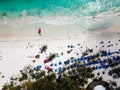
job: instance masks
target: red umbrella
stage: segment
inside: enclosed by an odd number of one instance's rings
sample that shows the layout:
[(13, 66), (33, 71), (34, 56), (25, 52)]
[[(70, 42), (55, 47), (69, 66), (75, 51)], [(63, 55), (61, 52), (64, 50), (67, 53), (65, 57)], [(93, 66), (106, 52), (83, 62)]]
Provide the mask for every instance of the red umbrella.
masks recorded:
[(45, 59), (44, 62), (45, 63), (49, 62), (49, 60), (47, 59)]
[(41, 33), (41, 29), (42, 28), (38, 29), (38, 33)]
[(38, 30), (38, 34), (41, 35), (41, 31), (42, 31), (40, 27)]

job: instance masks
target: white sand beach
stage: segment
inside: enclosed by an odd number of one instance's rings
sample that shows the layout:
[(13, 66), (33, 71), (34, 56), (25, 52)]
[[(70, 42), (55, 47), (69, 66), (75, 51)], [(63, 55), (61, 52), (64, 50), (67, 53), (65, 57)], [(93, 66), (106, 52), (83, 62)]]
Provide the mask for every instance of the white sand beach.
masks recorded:
[[(109, 48), (105, 47), (102, 49), (114, 51), (118, 50), (120, 46), (120, 42), (117, 41), (120, 39), (120, 27), (117, 26), (115, 27), (106, 28), (102, 30), (86, 30), (82, 29), (79, 25), (67, 25), (59, 26), (42, 23), (37, 23), (39, 24), (30, 24), (25, 26), (17, 27), (13, 27), (5, 25), (0, 25), (0, 47), (1, 57), (2, 55), (0, 62), (0, 88), (2, 88), (2, 86), (5, 82), (9, 82), (9, 77), (10, 79), (11, 75), (18, 75), (20, 70), (24, 68), (24, 66), (28, 65), (32, 65), (33, 67), (38, 65), (42, 65), (42, 69), (44, 69), (45, 65), (49, 65), (52, 63), (57, 63), (60, 61), (64, 62), (66, 60), (73, 56), (76, 57), (80, 57), (82, 52), (86, 49), (86, 47), (95, 49), (97, 50), (96, 51), (102, 48), (99, 42), (104, 41), (104, 45), (106, 46), (108, 45), (108, 41), (112, 41), (110, 42), (116, 45), (114, 45), (115, 46)], [(43, 62), (50, 53), (56, 53), (60, 54), (62, 52), (64, 53), (63, 56), (57, 57), (56, 59), (49, 63), (45, 64)], [(39, 53), (40, 51), (40, 49), (39, 48), (43, 45), (47, 45), (48, 47), (48, 49), (46, 53), (40, 54), (40, 59), (37, 59), (35, 63), (34, 63), (31, 61), (35, 59), (35, 55)], [(67, 54), (67, 50), (69, 50), (68, 45), (72, 45), (75, 46), (74, 50), (72, 51), (74, 52), (69, 55)], [(38, 27), (41, 27), (42, 31), (42, 35), (40, 37), (37, 32)], [(102, 77), (106, 80), (110, 79), (110, 77), (106, 74)], [(100, 69), (102, 70), (95, 70), (95, 75), (97, 72), (101, 72), (104, 70)], [(77, 46), (77, 44), (80, 44), (83, 48), (79, 50), (80, 47)], [(19, 22), (16, 21), (16, 24), (22, 22), (24, 22), (25, 21), (21, 19), (21, 21)], [(61, 66), (59, 66), (59, 65), (52, 67), (55, 69)], [(120, 84), (120, 80), (117, 80), (118, 84)], [(76, 53), (79, 53), (80, 56), (77, 56)], [(29, 20), (33, 20), (28, 18), (29, 19), (27, 19), (29, 23)], [(117, 46), (116, 43), (117, 43), (119, 44)], [(97, 49), (96, 48), (96, 46), (98, 46)], [(4, 78), (1, 77), (4, 76)]]

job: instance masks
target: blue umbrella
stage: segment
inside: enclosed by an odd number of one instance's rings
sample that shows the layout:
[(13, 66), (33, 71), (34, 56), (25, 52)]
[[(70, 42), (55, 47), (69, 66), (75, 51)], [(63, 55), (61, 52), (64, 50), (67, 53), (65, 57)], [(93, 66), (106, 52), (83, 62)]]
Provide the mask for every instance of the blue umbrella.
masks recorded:
[(50, 66), (53, 66), (53, 63), (51, 63)]
[(55, 72), (58, 72), (58, 69), (55, 69)]
[(57, 66), (57, 63), (53, 64), (56, 66)]
[(82, 59), (78, 58), (76, 59), (79, 61)]
[(39, 68), (39, 69), (43, 67), (40, 65), (36, 67)]
[(72, 66), (71, 64), (71, 68), (74, 68), (73, 64)]
[(104, 58), (103, 63), (107, 62), (107, 59), (105, 59)]
[(106, 54), (101, 54), (101, 57), (106, 56), (108, 55)]
[(102, 63), (102, 60), (99, 60), (98, 63)]
[(59, 66), (59, 72), (63, 71), (62, 70), (61, 66), (60, 68)]
[(40, 74), (38, 73), (40, 72), (36, 72), (36, 75)]
[(63, 64), (61, 63), (63, 62), (59, 61), (59, 65)]
[(71, 63), (74, 63), (74, 60), (71, 60)]
[(114, 53), (112, 52), (108, 52), (107, 55), (112, 55)]
[(77, 59), (74, 59), (75, 62), (77, 62)]
[(77, 67), (80, 67), (80, 64), (78, 64)]
[(103, 68), (108, 68), (108, 65), (102, 65)]
[(101, 66), (97, 67), (100, 69), (103, 67)]

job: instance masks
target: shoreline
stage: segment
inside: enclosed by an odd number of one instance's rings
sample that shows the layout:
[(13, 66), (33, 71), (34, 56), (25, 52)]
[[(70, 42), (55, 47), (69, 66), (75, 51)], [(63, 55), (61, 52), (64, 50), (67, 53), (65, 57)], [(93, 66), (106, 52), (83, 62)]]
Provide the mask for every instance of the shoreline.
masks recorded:
[[(26, 40), (33, 39), (50, 40), (68, 39), (77, 38), (91, 37), (95, 35), (96, 36), (99, 38), (105, 37), (112, 38), (109, 36), (115, 36), (111, 33), (117, 34), (115, 35), (120, 34), (119, 28), (120, 28), (119, 26), (115, 26), (107, 28), (96, 30), (86, 30), (82, 28), (81, 27), (81, 26), (75, 24), (71, 25), (67, 25), (59, 26), (51, 25), (43, 23), (36, 23), (39, 25), (34, 24), (22, 27), (17, 28), (8, 26), (1, 26), (0, 24), (0, 41), (4, 41), (17, 40), (15, 41), (19, 40), (23, 40), (28, 39)], [(38, 28), (39, 26), (42, 30), (41, 36), (38, 35), (37, 30), (38, 32)]]

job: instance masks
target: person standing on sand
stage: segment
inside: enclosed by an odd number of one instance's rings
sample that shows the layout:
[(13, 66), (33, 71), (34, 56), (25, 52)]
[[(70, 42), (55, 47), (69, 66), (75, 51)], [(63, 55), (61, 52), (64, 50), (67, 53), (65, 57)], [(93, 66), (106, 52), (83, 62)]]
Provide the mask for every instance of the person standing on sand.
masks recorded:
[(40, 35), (41, 37), (41, 31), (42, 31), (40, 27), (38, 30), (39, 37)]

